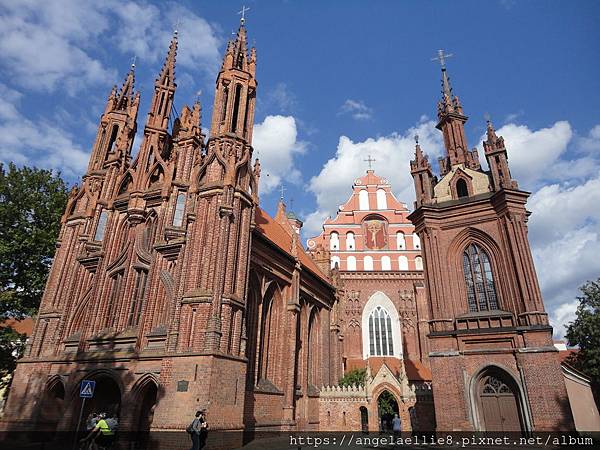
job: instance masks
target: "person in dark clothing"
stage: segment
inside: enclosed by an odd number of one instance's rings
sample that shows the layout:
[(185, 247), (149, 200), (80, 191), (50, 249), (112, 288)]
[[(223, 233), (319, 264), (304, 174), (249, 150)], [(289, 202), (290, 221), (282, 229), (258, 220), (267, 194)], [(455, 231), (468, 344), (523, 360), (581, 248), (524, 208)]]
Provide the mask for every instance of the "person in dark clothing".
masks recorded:
[(206, 421), (206, 411), (204, 410), (196, 411), (195, 418), (190, 426), (190, 435), (192, 441), (192, 445), (191, 450), (200, 450), (206, 445), (206, 441), (208, 432), (208, 424)]

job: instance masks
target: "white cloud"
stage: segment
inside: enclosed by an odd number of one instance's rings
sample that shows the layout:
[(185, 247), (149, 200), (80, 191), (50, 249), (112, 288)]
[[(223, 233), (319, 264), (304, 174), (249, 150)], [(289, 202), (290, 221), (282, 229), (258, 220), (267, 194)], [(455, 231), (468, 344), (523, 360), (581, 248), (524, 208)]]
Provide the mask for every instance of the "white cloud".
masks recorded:
[(297, 104), (297, 99), (295, 94), (290, 89), (286, 83), (278, 82), (274, 88), (268, 91), (265, 95), (264, 105), (267, 110), (273, 107), (277, 108), (281, 112), (288, 113), (293, 111)]
[(368, 107), (364, 102), (359, 100), (347, 99), (344, 103), (340, 108), (338, 115), (342, 115), (347, 114), (351, 115), (355, 120), (369, 120), (373, 117), (373, 112), (372, 108)]
[[(570, 124), (565, 121), (559, 121), (550, 127), (532, 131), (526, 125), (507, 124), (497, 130), (497, 134), (504, 137), (507, 148), (511, 173), (514, 179), (518, 181), (521, 188), (526, 189), (534, 189), (540, 180), (551, 179), (560, 172), (554, 171), (553, 167), (565, 152), (573, 134)], [(484, 154), (481, 150), (479, 155), (483, 158)]]
[(34, 90), (42, 90), (53, 91), (60, 82), (67, 91), (77, 91), (87, 84), (113, 81), (116, 74), (103, 66), (101, 62), (85, 51), (84, 46), (108, 28), (108, 20), (93, 6), (94, 2), (67, 0), (50, 0), (42, 3), (31, 0), (18, 2), (2, 1), (1, 6), (3, 12), (0, 16), (0, 62), (4, 71), (9, 73), (13, 82)]
[(366, 170), (365, 158), (369, 155), (375, 158), (374, 169), (376, 173), (389, 179), (396, 197), (411, 207), (414, 196), (413, 180), (410, 174), (409, 162), (414, 156), (414, 135), (418, 133), (422, 149), (429, 154), (432, 159), (441, 154), (442, 148), (441, 134), (435, 128), (435, 123), (423, 117), (420, 123), (404, 132), (376, 138), (369, 138), (362, 142), (354, 142), (346, 136), (340, 137), (335, 156), (326, 162), (319, 174), (310, 180), (309, 190), (315, 194), (318, 208), (307, 216), (304, 229), (307, 236), (312, 236), (320, 232), (324, 218), (335, 214), (339, 205), (343, 204), (349, 197), (353, 181)]
[(177, 63), (178, 67), (204, 71), (208, 75), (213, 76), (218, 72), (220, 55), (218, 49), (220, 42), (215, 28), (204, 19), (181, 5), (169, 3), (167, 8), (163, 10), (154, 5), (130, 1), (128, 2), (115, 2), (114, 12), (121, 21), (119, 32), (116, 36), (118, 48), (124, 53), (138, 56), (143, 60), (154, 62), (161, 60), (165, 57), (168, 44), (171, 38), (174, 25), (179, 22), (178, 27), (179, 37)]
[(576, 316), (576, 311), (579, 303), (576, 299), (572, 301), (563, 303), (556, 307), (549, 317), (550, 319), (550, 323), (554, 328), (554, 336), (558, 339), (563, 339), (566, 332), (566, 325), (575, 320)]
[(99, 46), (97, 41), (114, 44), (120, 52), (151, 62), (165, 56), (174, 23), (181, 17), (178, 66), (201, 71), (212, 76), (218, 69), (218, 51), (219, 41), (216, 30), (205, 20), (182, 6), (168, 3), (160, 7), (136, 1), (49, 0), (42, 2), (31, 0), (18, 1), (0, 0), (0, 67), (11, 76), (12, 83), (37, 91), (53, 91), (59, 88), (73, 94), (90, 85), (115, 83), (117, 72), (101, 61), (99, 55), (111, 55), (114, 51), (112, 47)]
[(44, 120), (35, 123), (23, 116), (19, 111), (17, 106), (21, 97), (20, 93), (0, 84), (0, 161), (4, 163), (13, 162), (20, 165), (24, 164), (59, 170), (66, 176), (70, 178), (78, 178), (86, 170), (89, 154), (73, 141), (73, 137), (65, 130)]
[(294, 157), (305, 152), (307, 144), (297, 139), (297, 127), (294, 117), (288, 116), (275, 115), (266, 117), (263, 122), (255, 125), (253, 135), (253, 146), (255, 150), (255, 156), (259, 158), (261, 163), (261, 178), (259, 187), (260, 193), (269, 193), (282, 183), (286, 184), (291, 183), (298, 184), (301, 180), (301, 173), (294, 165)]

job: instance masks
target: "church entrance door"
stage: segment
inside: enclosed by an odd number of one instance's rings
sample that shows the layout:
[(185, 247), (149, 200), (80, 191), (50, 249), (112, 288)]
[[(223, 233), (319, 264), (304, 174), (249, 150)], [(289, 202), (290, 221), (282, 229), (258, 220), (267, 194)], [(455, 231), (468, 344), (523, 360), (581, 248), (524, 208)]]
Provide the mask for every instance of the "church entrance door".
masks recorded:
[(378, 410), (380, 431), (384, 432), (388, 432), (392, 431), (392, 420), (395, 414), (399, 414), (399, 409), (398, 404), (394, 396), (389, 392), (389, 391), (385, 390), (379, 395), (377, 402)]
[(484, 375), (480, 380), (478, 386), (478, 399), (481, 424), (484, 431), (496, 431), (500, 432), (519, 431), (523, 430), (519, 409), (519, 398), (518, 391), (514, 382), (509, 375), (498, 371), (494, 371)]

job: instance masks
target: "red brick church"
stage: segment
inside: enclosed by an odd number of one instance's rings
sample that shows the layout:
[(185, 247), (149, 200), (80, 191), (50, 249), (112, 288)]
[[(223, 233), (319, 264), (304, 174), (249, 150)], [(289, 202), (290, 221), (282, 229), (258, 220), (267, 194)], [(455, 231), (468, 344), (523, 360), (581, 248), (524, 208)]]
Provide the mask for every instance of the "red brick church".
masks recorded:
[[(255, 49), (248, 50), (243, 21), (234, 40), (228, 44), (218, 77), (208, 140), (201, 130), (201, 108), (198, 102), (174, 115), (175, 65), (178, 41), (176, 32), (156, 82), (138, 154), (131, 158), (141, 95), (135, 90), (133, 66), (120, 89), (112, 90), (100, 121), (87, 172), (70, 194), (49, 279), (31, 340), (15, 372), (3, 420), (5, 429), (74, 430), (81, 405), (79, 390), (81, 379), (96, 380), (96, 392), (83, 413), (101, 410), (119, 414), (121, 430), (183, 430), (194, 411), (205, 407), (213, 430), (378, 430), (384, 425), (378, 404), (386, 395), (402, 418), (404, 430), (565, 430), (573, 427), (564, 381), (537, 280), (527, 236), (527, 196), (510, 176), (506, 148), (489, 122), (484, 148), (489, 170), (483, 170), (476, 150), (468, 150), (464, 130), (466, 117), (443, 68), (438, 118), (446, 149), (437, 178), (418, 144), (410, 166), (417, 194), (414, 212), (393, 196), (390, 182), (370, 171), (355, 180), (349, 199), (323, 227), (323, 234), (308, 241), (308, 252), (302, 247), (299, 231), (303, 223), (281, 203), (274, 219), (259, 207), (260, 162), (253, 159), (252, 137), (257, 89)], [(340, 387), (337, 380), (356, 367), (368, 371), (364, 386)]]

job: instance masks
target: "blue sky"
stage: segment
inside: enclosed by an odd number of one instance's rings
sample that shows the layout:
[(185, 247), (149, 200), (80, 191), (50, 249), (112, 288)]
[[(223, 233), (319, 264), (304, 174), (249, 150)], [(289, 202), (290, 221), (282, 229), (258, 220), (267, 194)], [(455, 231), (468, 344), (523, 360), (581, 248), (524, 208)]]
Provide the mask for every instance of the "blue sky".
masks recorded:
[[(397, 197), (411, 206), (415, 195), (409, 170), (414, 134), (420, 134), (422, 149), (434, 157), (443, 152), (439, 132), (434, 127), (436, 100), (440, 97), (439, 66), (430, 61), (440, 47), (455, 55), (447, 61), (452, 84), (470, 118), (466, 128), (469, 144), (480, 148), (485, 126), (484, 113), (489, 113), (499, 133), (505, 137), (512, 172), (522, 188), (531, 191), (530, 237), (545, 301), (559, 335), (576, 308), (577, 285), (600, 276), (600, 124), (599, 3), (594, 1), (565, 2), (467, 1), (437, 2), (347, 1), (246, 1), (249, 39), (258, 49), (257, 77), (259, 82), (254, 147), (263, 165), (261, 203), (272, 214), (283, 182), (287, 201), (305, 222), (304, 238), (318, 232), (323, 219), (348, 198), (352, 180), (364, 173), (367, 154), (375, 156), (374, 170), (390, 179)], [(179, 21), (180, 49), (178, 54), (176, 108), (192, 102), (200, 90), (206, 128), (212, 108), (214, 82), (226, 41), (238, 27), (241, 1), (201, 1), (153, 2), (129, 0), (94, 2), (86, 0), (18, 1), (0, 0), (0, 161), (58, 169), (73, 184), (82, 176), (107, 94), (114, 83), (121, 83), (135, 54), (137, 86), (143, 92), (138, 128), (143, 129), (153, 83), (164, 57), (174, 24)]]

